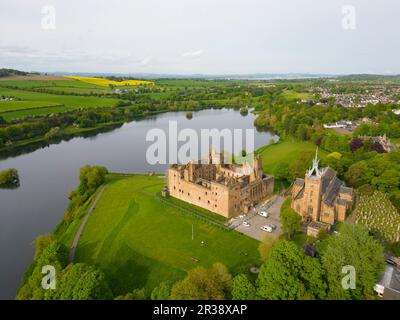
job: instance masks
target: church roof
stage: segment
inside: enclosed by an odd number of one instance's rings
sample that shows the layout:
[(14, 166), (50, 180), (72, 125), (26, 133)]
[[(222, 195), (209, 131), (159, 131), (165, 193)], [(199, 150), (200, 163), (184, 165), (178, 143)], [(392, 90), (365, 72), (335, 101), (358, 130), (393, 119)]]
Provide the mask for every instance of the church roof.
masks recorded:
[(297, 195), (296, 194), (295, 200), (303, 198), (304, 194), (304, 189), (303, 187)]
[(301, 187), (304, 186), (304, 179), (300, 178), (296, 178), (295, 183), (297, 185)]
[(334, 201), (337, 197), (340, 189), (343, 184), (343, 183), (339, 178), (335, 177), (330, 182), (325, 193), (324, 198), (325, 203), (326, 203), (331, 206), (333, 205)]
[(352, 195), (353, 193), (353, 189), (348, 187), (345, 187), (343, 184), (340, 189), (340, 193), (346, 193)]

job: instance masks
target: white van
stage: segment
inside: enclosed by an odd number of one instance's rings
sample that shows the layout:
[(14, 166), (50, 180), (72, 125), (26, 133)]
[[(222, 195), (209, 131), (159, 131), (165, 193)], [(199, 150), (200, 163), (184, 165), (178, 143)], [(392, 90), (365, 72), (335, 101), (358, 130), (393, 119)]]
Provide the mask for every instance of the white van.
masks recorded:
[(260, 229), (266, 232), (272, 233), (273, 230), (270, 226), (266, 225), (264, 227), (263, 225)]
[(259, 215), (266, 218), (269, 216), (269, 213), (266, 211), (261, 211), (260, 210)]

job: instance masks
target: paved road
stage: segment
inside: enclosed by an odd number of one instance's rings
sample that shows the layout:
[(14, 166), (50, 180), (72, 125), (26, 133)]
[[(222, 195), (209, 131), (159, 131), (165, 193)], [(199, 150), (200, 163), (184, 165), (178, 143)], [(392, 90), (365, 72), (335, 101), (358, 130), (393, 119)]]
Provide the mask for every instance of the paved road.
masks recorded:
[(73, 262), (76, 249), (79, 240), (82, 232), (90, 216), (98, 202), (104, 191), (108, 185), (107, 183), (105, 186), (103, 186), (90, 207), (79, 228), (75, 236), (72, 244), (70, 248), (69, 257), (68, 262), (71, 263)]
[[(279, 217), (281, 207), (285, 197), (278, 195), (271, 198), (271, 204), (265, 207), (260, 205), (256, 206), (255, 210), (250, 212), (244, 218), (237, 219), (232, 222), (232, 226), (237, 231), (244, 234), (257, 240), (263, 240), (264, 235), (268, 233), (262, 230), (261, 231), (261, 227), (269, 224), (273, 224), (278, 227), (271, 233), (278, 238), (282, 233), (281, 227), (281, 223)], [(262, 217), (257, 213), (262, 210), (266, 210), (269, 214), (268, 218)], [(247, 221), (250, 225), (250, 227), (243, 226), (243, 221)]]

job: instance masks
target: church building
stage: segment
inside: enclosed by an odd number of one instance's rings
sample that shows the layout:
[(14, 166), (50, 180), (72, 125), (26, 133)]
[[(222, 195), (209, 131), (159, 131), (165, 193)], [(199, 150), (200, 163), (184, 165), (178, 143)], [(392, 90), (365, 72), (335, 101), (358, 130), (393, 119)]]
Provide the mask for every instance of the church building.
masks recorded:
[(352, 207), (353, 201), (353, 189), (345, 186), (345, 183), (338, 178), (336, 171), (328, 167), (319, 169), (318, 150), (317, 150), (312, 166), (306, 173), (304, 179), (297, 178), (292, 187), (291, 193), (292, 197), (292, 208), (301, 215), (303, 222), (308, 223), (313, 222), (310, 227), (315, 227), (314, 231), (324, 227), (328, 229), (332, 225), (337, 221), (344, 222), (346, 215), (346, 211)]

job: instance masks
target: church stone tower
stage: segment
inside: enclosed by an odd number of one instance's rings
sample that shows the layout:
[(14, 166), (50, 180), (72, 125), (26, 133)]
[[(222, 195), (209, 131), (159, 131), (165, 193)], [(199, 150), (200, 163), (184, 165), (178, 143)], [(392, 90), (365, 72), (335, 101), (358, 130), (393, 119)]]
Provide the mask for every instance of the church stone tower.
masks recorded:
[(316, 152), (312, 167), (306, 173), (305, 177), (304, 200), (304, 204), (303, 208), (304, 212), (302, 214), (304, 218), (311, 220), (319, 220), (320, 207), (321, 203), (321, 199), (322, 189), (321, 191), (322, 183), (322, 173), (319, 168), (318, 151), (317, 148)]

